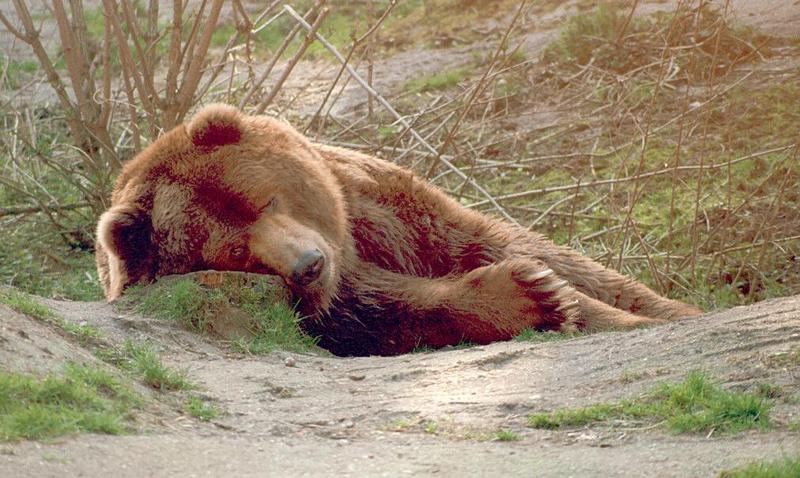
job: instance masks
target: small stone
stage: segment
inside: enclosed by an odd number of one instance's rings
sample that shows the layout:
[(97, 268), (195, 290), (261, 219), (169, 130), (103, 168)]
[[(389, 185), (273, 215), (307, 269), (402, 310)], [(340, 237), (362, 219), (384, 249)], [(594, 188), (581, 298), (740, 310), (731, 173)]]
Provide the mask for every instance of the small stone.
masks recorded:
[(284, 365), (287, 367), (294, 367), (296, 366), (296, 362), (294, 358), (292, 357), (286, 357), (284, 361)]
[(365, 375), (361, 374), (351, 374), (347, 377), (354, 381), (360, 381), (365, 379)]

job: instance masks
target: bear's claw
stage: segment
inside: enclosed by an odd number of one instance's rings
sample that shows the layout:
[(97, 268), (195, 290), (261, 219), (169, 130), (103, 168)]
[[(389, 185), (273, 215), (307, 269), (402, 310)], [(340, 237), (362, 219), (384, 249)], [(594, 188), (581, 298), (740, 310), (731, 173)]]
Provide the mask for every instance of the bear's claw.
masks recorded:
[(536, 282), (541, 280), (553, 274), (554, 273), (552, 269), (546, 269), (536, 272), (530, 273), (524, 277), (524, 282)]

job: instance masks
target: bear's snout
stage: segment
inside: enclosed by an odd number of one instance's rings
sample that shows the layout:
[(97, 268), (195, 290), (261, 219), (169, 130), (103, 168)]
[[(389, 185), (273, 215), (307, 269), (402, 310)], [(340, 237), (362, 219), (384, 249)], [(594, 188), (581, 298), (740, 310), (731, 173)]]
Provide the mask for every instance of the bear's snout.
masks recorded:
[(317, 280), (320, 276), (325, 264), (325, 257), (319, 250), (305, 251), (297, 261), (292, 272), (291, 277), (292, 281), (296, 284), (305, 286)]

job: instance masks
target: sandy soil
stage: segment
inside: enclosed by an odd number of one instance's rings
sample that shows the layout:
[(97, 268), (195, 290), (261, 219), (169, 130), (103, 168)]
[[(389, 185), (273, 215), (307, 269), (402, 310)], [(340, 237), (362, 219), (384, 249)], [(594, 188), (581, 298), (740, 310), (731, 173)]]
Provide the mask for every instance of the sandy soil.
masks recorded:
[[(558, 342), (536, 344), (515, 342), (395, 357), (341, 358), (282, 353), (250, 358), (230, 353), (223, 343), (190, 333), (162, 321), (120, 313), (105, 303), (46, 302), (67, 320), (98, 327), (110, 343), (121, 343), (127, 338), (146, 340), (159, 348), (169, 365), (188, 368), (190, 379), (226, 413), (207, 424), (181, 414), (174, 396), (151, 393), (152, 403), (137, 418), (138, 434), (123, 436), (84, 435), (49, 441), (0, 444), (0, 475), (17, 477), (72, 476), (236, 476), (429, 476), (661, 476), (714, 476), (717, 472), (749, 461), (800, 453), (800, 433), (788, 431), (787, 425), (800, 419), (800, 364), (784, 359), (800, 346), (800, 296), (766, 302), (646, 330), (623, 333), (605, 333)], [(728, 388), (747, 389), (759, 383), (779, 384), (791, 399), (777, 401), (773, 413), (777, 426), (770, 432), (748, 432), (732, 436), (674, 435), (654, 427), (621, 423), (560, 431), (531, 430), (525, 426), (528, 413), (611, 401), (640, 394), (662, 380), (678, 380), (694, 369), (705, 370)], [(15, 370), (49, 370), (67, 361), (96, 361), (87, 351), (63, 338), (52, 328), (4, 308), (0, 310), (0, 364)], [(515, 431), (522, 439), (515, 442), (486, 441), (501, 429)], [(287, 356), (295, 359), (294, 367), (285, 366)], [(427, 426), (435, 421), (435, 434)]]

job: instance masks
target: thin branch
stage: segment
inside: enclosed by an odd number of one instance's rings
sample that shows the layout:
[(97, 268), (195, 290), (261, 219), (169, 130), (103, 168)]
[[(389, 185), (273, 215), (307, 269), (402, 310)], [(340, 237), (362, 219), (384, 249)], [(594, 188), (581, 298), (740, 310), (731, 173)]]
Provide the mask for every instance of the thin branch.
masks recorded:
[[(619, 178), (580, 183), (580, 188), (594, 187), (618, 184), (666, 174), (671, 174), (677, 171), (686, 171), (711, 170), (728, 167), (730, 164), (734, 164), (774, 153), (789, 150), (798, 146), (796, 144), (789, 145), (775, 148), (751, 154), (728, 162), (711, 164), (702, 166), (692, 165), (688, 165), (676, 167), (671, 167), (637, 175)], [(574, 183), (569, 185), (548, 187), (504, 195), (495, 197), (497, 201), (522, 198), (532, 196), (556, 192), (573, 190), (577, 188), (579, 183)], [(490, 204), (485, 200), (467, 205), (472, 208)]]
[(18, 206), (0, 207), (0, 217), (28, 214), (48, 211), (49, 212), (54, 212), (67, 211), (92, 207), (91, 204), (87, 202), (80, 202), (64, 205), (53, 203), (47, 205), (31, 206)]
[[(433, 155), (438, 156), (438, 151), (426, 141), (422, 137), (417, 131), (413, 129), (403, 116), (398, 113), (385, 98), (372, 88), (350, 65), (346, 65), (347, 71), (359, 84), (367, 93), (371, 95), (396, 118), (399, 123), (408, 129), (409, 133)], [(488, 192), (449, 161), (439, 155), (438, 159), (448, 168), (454, 171), (455, 174), (468, 183), (482, 195), (486, 197), (488, 202), (493, 205), (498, 212), (511, 222), (519, 224)], [(321, 35), (317, 33), (315, 36), (325, 48), (329, 50), (342, 64), (346, 63), (345, 59), (337, 49)], [(289, 14), (307, 30), (311, 30), (312, 27), (293, 9), (286, 4), (284, 7)]]
[[(281, 75), (275, 83), (270, 91), (256, 109), (256, 114), (262, 114), (278, 93), (286, 80), (293, 70), (299, 60), (310, 45), (315, 39), (316, 32), (321, 26), (324, 20), (327, 16), (329, 12), (329, 8), (322, 8), (319, 12), (313, 24), (310, 28), (303, 42), (297, 51), (289, 61), (284, 68)], [(318, 0), (317, 4), (317, 8), (321, 7), (325, 4), (325, 0)]]
[[(171, 118), (174, 124), (164, 124), (166, 129), (181, 121), (191, 105), (199, 82), (202, 76), (202, 66), (218, 21), (221, 9), (225, 0), (213, 0), (208, 18), (206, 20), (202, 34), (190, 62), (178, 95), (178, 106), (175, 117)], [(200, 23), (199, 17), (196, 23)]]

